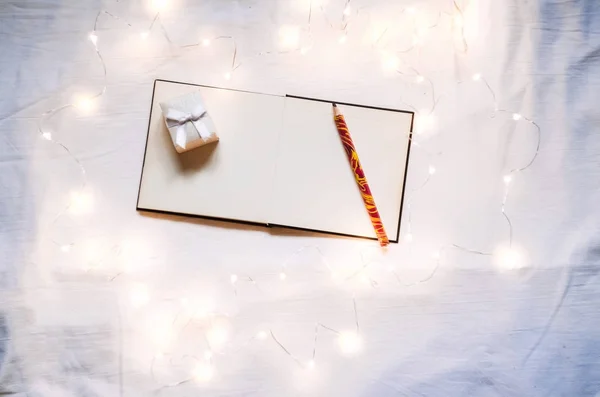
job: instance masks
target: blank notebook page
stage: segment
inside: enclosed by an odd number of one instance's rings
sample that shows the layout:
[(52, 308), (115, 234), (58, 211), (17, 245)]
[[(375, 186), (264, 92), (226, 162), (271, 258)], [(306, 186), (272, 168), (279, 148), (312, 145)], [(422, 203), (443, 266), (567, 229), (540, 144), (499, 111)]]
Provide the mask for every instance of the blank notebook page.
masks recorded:
[[(285, 101), (283, 124), (278, 147), (269, 223), (371, 238), (376, 237), (333, 120), (332, 103), (287, 97)], [(398, 233), (408, 146), (413, 114), (346, 105), (338, 105), (344, 116), (390, 241), (396, 240)]]
[[(281, 131), (284, 97), (160, 81), (156, 82), (143, 171), (138, 202), (138, 209), (155, 210), (263, 223), (267, 224), (275, 161), (277, 154), (276, 144)], [(207, 110), (214, 122), (220, 141), (177, 155), (165, 124), (159, 103), (195, 91), (199, 91)]]

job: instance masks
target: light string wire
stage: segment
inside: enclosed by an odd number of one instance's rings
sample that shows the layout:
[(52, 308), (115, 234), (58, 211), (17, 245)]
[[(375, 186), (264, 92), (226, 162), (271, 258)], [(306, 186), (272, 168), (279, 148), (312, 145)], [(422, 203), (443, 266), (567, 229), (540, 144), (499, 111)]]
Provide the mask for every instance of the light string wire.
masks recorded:
[[(500, 211), (507, 224), (508, 230), (508, 248), (512, 250), (513, 242), (513, 237), (514, 233), (512, 221), (506, 211), (506, 206), (514, 177), (517, 174), (530, 168), (534, 163), (539, 155), (541, 143), (541, 127), (532, 119), (506, 109), (500, 109), (497, 100), (497, 96), (489, 83), (483, 75), (475, 74), (473, 78), (478, 81), (481, 80), (492, 98), (494, 106), (494, 111), (491, 118), (495, 118), (499, 114), (510, 114), (513, 121), (518, 122), (523, 121), (534, 127), (536, 135), (535, 148), (528, 162), (524, 165), (520, 167), (511, 168), (508, 173), (503, 176), (504, 190), (500, 207)], [(454, 243), (453, 246), (464, 251), (472, 254), (489, 256), (493, 255), (492, 253), (476, 249), (468, 248)]]
[[(228, 355), (238, 353), (252, 343), (258, 340), (265, 340), (269, 335), (271, 339), (281, 351), (298, 365), (300, 368), (312, 370), (315, 366), (318, 349), (319, 332), (321, 329), (329, 332), (340, 338), (346, 335), (331, 327), (320, 322), (315, 323), (312, 352), (310, 361), (304, 362), (291, 352), (289, 348), (277, 338), (272, 329), (268, 329), (268, 335), (266, 331), (259, 331), (258, 334), (247, 339), (233, 351), (220, 351), (214, 349), (208, 339), (206, 329), (212, 325), (212, 316), (227, 315), (222, 313), (215, 312), (210, 314), (209, 323), (203, 327), (203, 338), (208, 348), (204, 354), (204, 362), (210, 367), (214, 365), (213, 360), (214, 354), (223, 355)], [(168, 388), (176, 387), (190, 382), (194, 380), (193, 376), (182, 379), (174, 382), (164, 383), (157, 380), (154, 368), (157, 360), (169, 357), (168, 362), (171, 368), (175, 365), (173, 361), (177, 357), (168, 352), (161, 351), (157, 354), (153, 355), (150, 365), (150, 372), (151, 378), (160, 385), (154, 392), (158, 392)], [(358, 314), (356, 299), (354, 295), (352, 296), (353, 308), (353, 313), (355, 328), (355, 338), (353, 343), (360, 343), (360, 324)], [(190, 357), (198, 363), (203, 363), (202, 359), (190, 354), (185, 354), (180, 357), (181, 362)], [(178, 332), (180, 335), (188, 326), (192, 321), (194, 316), (192, 313), (185, 325)], [(181, 313), (181, 311), (175, 315), (171, 325), (171, 330), (175, 327), (177, 320)], [(355, 353), (352, 350), (348, 353)]]
[[(459, 24), (461, 43), (462, 41), (463, 48), (462, 52), (465, 54), (468, 53), (469, 47), (465, 36), (464, 23), (461, 21), (464, 21), (464, 13), (462, 9), (455, 0), (453, 0), (453, 6), (461, 23)], [(456, 24), (456, 21), (457, 20), (453, 19), (453, 28)]]
[[(51, 134), (46, 130), (44, 124), (57, 114), (69, 108), (78, 107), (76, 103), (68, 103), (43, 113), (37, 121), (38, 131), (44, 138), (60, 146), (79, 168), (83, 178), (81, 190), (87, 185), (87, 173), (81, 161), (71, 152), (67, 146), (53, 138)], [(94, 29), (89, 37), (93, 44), (95, 52), (103, 69), (103, 84), (102, 89), (88, 100), (99, 98), (106, 93), (107, 70), (105, 62), (99, 49), (97, 32), (99, 18), (103, 14), (124, 22), (129, 28), (134, 26), (109, 12), (101, 9), (97, 14), (94, 24)], [(508, 175), (512, 175), (525, 170), (531, 166), (538, 156), (541, 139), (541, 131), (538, 125), (531, 119), (513, 113), (513, 117), (518, 117), (530, 123), (538, 130), (538, 141), (535, 152), (529, 163), (522, 167), (511, 169)], [(436, 257), (436, 263), (432, 271), (427, 277), (412, 283), (404, 283), (394, 270), (394, 275), (400, 284), (407, 287), (424, 283), (432, 279), (439, 267), (442, 255), (447, 247), (442, 247)], [(432, 105), (426, 115), (431, 115), (435, 110), (441, 96), (436, 98), (434, 85), (432, 80), (424, 76), (415, 68), (409, 67), (416, 75), (416, 79), (423, 81), (427, 80), (430, 86)], [(213, 40), (227, 39), (232, 41), (233, 48), (230, 72), (226, 73), (226, 78), (230, 78), (232, 72), (242, 65), (237, 60), (238, 49), (235, 39), (231, 36), (215, 36)], [(170, 45), (174, 45), (160, 19), (160, 12), (157, 11), (147, 31), (141, 33), (143, 39), (148, 34), (158, 22), (164, 37)], [(341, 18), (342, 24), (343, 37), (347, 37), (348, 29), (352, 13), (348, 12), (350, 5), (350, 0), (346, 0), (343, 14)], [(508, 183), (502, 201), (501, 211), (506, 220), (509, 227), (509, 240), (512, 245), (512, 222), (506, 213), (505, 208), (510, 188)], [(316, 356), (316, 350), (319, 328), (340, 335), (339, 331), (316, 322), (312, 355), (313, 363)], [(482, 78), (494, 101), (494, 116), (498, 113), (511, 113), (498, 108), (495, 94), (488, 82)], [(311, 0), (308, 13), (308, 28), (310, 43), (312, 47), (312, 22), (313, 4)], [(269, 330), (273, 340), (278, 346), (298, 363), (302, 365), (276, 337), (273, 332)], [(485, 252), (462, 247), (453, 243), (450, 247), (481, 255), (492, 255)], [(434, 173), (430, 172), (423, 183), (414, 191), (411, 196), (425, 188)], [(420, 44), (413, 39), (413, 45), (408, 49), (394, 52), (398, 54), (407, 53), (416, 48), (420, 50)], [(460, 26), (464, 54), (468, 51), (468, 45), (464, 33), (464, 26)], [(194, 44), (178, 46), (180, 48), (189, 48), (207, 44), (207, 38)], [(356, 301), (353, 296), (353, 305), (355, 316), (357, 334), (360, 328), (356, 306)], [(335, 274), (319, 248), (315, 247), (331, 274)], [(359, 271), (344, 279), (349, 281), (367, 268), (370, 263), (366, 263)], [(72, 201), (52, 220), (51, 225), (55, 223), (60, 216), (70, 208)], [(409, 228), (410, 233), (412, 218), (412, 204), (409, 200), (408, 212)], [(376, 48), (378, 44), (388, 32), (387, 27), (379, 36), (373, 44)], [(167, 385), (163, 387), (173, 387), (189, 382), (193, 378), (188, 378), (182, 381)], [(239, 280), (251, 282), (258, 289), (255, 279), (249, 276), (244, 276)], [(328, 19), (323, 5), (320, 5), (322, 14), (329, 25), (335, 29), (332, 23)], [(452, 1), (456, 11), (462, 19), (463, 13), (457, 3)], [(413, 140), (413, 136), (409, 136), (415, 146), (421, 148), (430, 156), (432, 155), (417, 142)], [(442, 15), (438, 12), (438, 18), (435, 24), (430, 25), (427, 29), (431, 29), (437, 26)], [(261, 52), (256, 55), (276, 53), (282, 54), (290, 51), (277, 51), (273, 52)], [(403, 102), (418, 114), (421, 113), (411, 105)], [(308, 248), (304, 247), (297, 251), (294, 255)], [(253, 341), (257, 337), (251, 337), (247, 343)], [(419, 34), (415, 26), (415, 36)], [(360, 8), (355, 15), (362, 13)], [(237, 290), (234, 286), (234, 292), (237, 297)], [(397, 70), (398, 74), (406, 74)], [(285, 261), (281, 269), (286, 267)]]
[[(341, 332), (331, 327), (320, 322), (316, 322), (315, 327), (311, 360), (306, 363), (304, 363), (296, 356), (278, 339), (272, 329), (268, 330), (271, 338), (281, 350), (297, 364), (304, 369), (313, 369), (315, 365), (319, 332), (321, 329), (332, 333), (338, 336), (342, 335)], [(208, 356), (211, 363), (213, 354), (225, 355), (239, 352), (252, 342), (258, 339), (264, 339), (266, 331), (260, 331), (257, 335), (253, 336), (248, 339), (233, 352), (215, 351), (208, 340), (205, 332), (203, 336), (209, 352)], [(305, 246), (298, 249), (283, 262), (281, 266), (282, 271), (286, 269), (291, 259), (310, 249), (314, 249), (320, 257), (323, 264), (330, 274), (335, 274), (328, 262), (326, 257), (318, 246)], [(360, 324), (358, 314), (356, 299), (354, 295), (352, 297), (355, 328), (356, 335), (360, 335)], [(189, 382), (194, 379), (188, 377), (182, 380), (160, 386), (158, 390), (181, 385)], [(150, 368), (151, 377), (156, 381), (154, 370), (155, 363), (159, 355), (154, 355), (151, 361)], [(186, 323), (178, 333), (181, 334), (195, 318), (196, 313), (192, 313)], [(174, 328), (180, 315), (184, 312), (180, 311), (175, 315), (170, 328)], [(223, 315), (229, 317), (226, 313), (212, 312), (208, 314), (209, 318), (216, 316)], [(231, 282), (235, 285), (239, 281), (237, 276), (231, 278)], [(247, 279), (256, 286), (256, 281), (251, 278)], [(169, 353), (160, 352), (160, 356), (169, 355)], [(234, 293), (236, 297), (239, 296), (234, 286)], [(422, 280), (413, 285), (427, 281)], [(210, 327), (210, 323), (203, 328)], [(190, 356), (197, 360), (196, 356)], [(346, 278), (349, 279), (353, 276)]]
[[(421, 149), (427, 155), (429, 164), (428, 172), (423, 182), (414, 189), (409, 195), (407, 202), (407, 230), (406, 239), (409, 244), (413, 240), (412, 227), (412, 210), (414, 197), (428, 185), (436, 171), (435, 167), (432, 163), (431, 159), (435, 156), (439, 156), (444, 153), (440, 152), (433, 154), (423, 147), (415, 138), (414, 133), (409, 133), (409, 139), (414, 147)], [(446, 94), (443, 94), (436, 98), (435, 91), (435, 86), (432, 80), (428, 77), (423, 76), (421, 72), (414, 67), (410, 66), (408, 67), (414, 73), (413, 77), (418, 84), (426, 80), (430, 86), (431, 98), (431, 108), (425, 111), (416, 109), (415, 107), (403, 100), (401, 101), (414, 111), (419, 118), (418, 123), (422, 121), (422, 117), (428, 117), (433, 114), (440, 100)], [(402, 13), (407, 11), (413, 15), (413, 45), (407, 49), (399, 52), (409, 52), (416, 48), (420, 48), (420, 36), (416, 21), (415, 10), (412, 8), (403, 8)], [(436, 265), (430, 277), (426, 277), (425, 281), (431, 279), (439, 267), (439, 257), (441, 253), (445, 248), (441, 247), (438, 251), (437, 256)], [(464, 53), (468, 53), (468, 47), (464, 32), (464, 25), (461, 25), (460, 35), (464, 46)], [(425, 30), (429, 30), (438, 26), (441, 18), (441, 13), (439, 11), (436, 22), (428, 26)], [(402, 283), (395, 270), (394, 273), (399, 283), (405, 286), (412, 286), (420, 284), (422, 282), (410, 283)], [(463, 16), (463, 11), (454, 0), (453, 5), (462, 21)], [(386, 28), (383, 34), (378, 38), (377, 43), (381, 39), (387, 30)], [(402, 75), (407, 74), (397, 69), (396, 72)], [(417, 129), (416, 133), (419, 134), (421, 126), (417, 125)], [(412, 251), (412, 244), (409, 245), (409, 251)], [(488, 88), (491, 89), (488, 84)], [(495, 100), (495, 94), (493, 96)], [(455, 44), (454, 49), (456, 50)]]
[[(504, 176), (505, 188), (501, 208), (501, 212), (507, 223), (509, 230), (509, 247), (512, 247), (513, 239), (513, 226), (510, 218), (505, 209), (513, 179), (513, 175), (526, 170), (531, 167), (537, 158), (540, 150), (541, 140), (541, 129), (537, 123), (529, 118), (522, 116), (518, 113), (513, 113), (512, 116), (515, 121), (521, 120), (521, 119), (534, 126), (536, 133), (536, 145), (535, 150), (529, 162), (522, 167), (512, 168), (507, 175)], [(499, 109), (497, 113), (511, 113), (508, 111)]]
[[(521, 167), (513, 168), (503, 177), (505, 186), (500, 208), (500, 211), (508, 226), (508, 248), (512, 250), (513, 240), (513, 225), (511, 220), (506, 211), (506, 206), (514, 174), (524, 171), (533, 165), (539, 154), (541, 143), (541, 128), (533, 119), (523, 116), (519, 113), (514, 112), (504, 109), (500, 109), (495, 91), (494, 91), (486, 78), (480, 73), (475, 73), (472, 77), (473, 81), (479, 82), (483, 82), (488, 92), (492, 99), (494, 109), (491, 118), (495, 118), (499, 113), (508, 114), (512, 114), (513, 120), (517, 122), (522, 120), (532, 125), (536, 131), (536, 141), (535, 150), (528, 163)], [(453, 20), (453, 29), (457, 24), (460, 31), (460, 36), (463, 47), (462, 53), (467, 54), (469, 49), (468, 43), (466, 39), (464, 25), (464, 11), (459, 5), (456, 0), (451, 1), (456, 14)], [(492, 256), (493, 253), (467, 247), (454, 243), (450, 246), (468, 253), (483, 256)], [(453, 40), (454, 50), (457, 51), (456, 46)], [(409, 214), (409, 231), (411, 218)], [(456, 23), (456, 17), (461, 23)]]

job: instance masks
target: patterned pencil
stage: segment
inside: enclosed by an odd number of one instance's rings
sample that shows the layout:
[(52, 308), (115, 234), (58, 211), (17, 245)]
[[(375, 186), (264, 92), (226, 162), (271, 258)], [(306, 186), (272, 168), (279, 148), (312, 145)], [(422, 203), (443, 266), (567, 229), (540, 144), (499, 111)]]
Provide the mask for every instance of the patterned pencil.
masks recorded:
[(333, 105), (334, 121), (351, 167), (353, 172), (366, 209), (368, 213), (379, 243), (383, 247), (389, 245), (389, 240), (385, 231), (383, 224), (363, 170), (360, 163), (359, 158), (347, 126), (344, 117), (335, 103)]

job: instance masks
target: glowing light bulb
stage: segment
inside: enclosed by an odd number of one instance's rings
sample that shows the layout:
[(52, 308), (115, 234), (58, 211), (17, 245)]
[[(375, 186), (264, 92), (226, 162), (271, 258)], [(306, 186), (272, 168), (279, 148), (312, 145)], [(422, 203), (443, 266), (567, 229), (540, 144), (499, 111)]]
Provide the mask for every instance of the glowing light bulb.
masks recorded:
[(196, 300), (192, 301), (192, 305), (194, 308), (194, 317), (199, 318), (205, 318), (212, 314), (216, 311), (216, 306), (214, 302), (211, 298), (205, 298), (201, 300)]
[(503, 178), (503, 180), (506, 185), (510, 184), (512, 180), (512, 176), (510, 175), (505, 175)]
[(495, 265), (501, 270), (516, 270), (524, 268), (526, 265), (526, 259), (524, 253), (520, 249), (504, 245), (496, 249), (493, 254)]
[(279, 275), (280, 280), (284, 281), (287, 277), (287, 275), (283, 272), (282, 271)]
[(300, 35), (300, 30), (297, 26), (293, 26), (285, 25), (280, 28), (279, 33), (280, 38), (282, 47), (287, 48), (295, 48), (298, 46)]
[(168, 0), (152, 0), (152, 6), (154, 10), (158, 12), (163, 11), (167, 8), (168, 4)]
[(351, 14), (351, 10), (350, 5), (347, 5), (344, 10), (343, 13), (345, 16), (349, 16)]
[(405, 237), (406, 242), (410, 243), (411, 242), (413, 241), (413, 237), (412, 232), (411, 234), (410, 232), (406, 234)]
[(139, 283), (135, 283), (130, 292), (130, 297), (131, 303), (133, 307), (138, 308), (143, 306), (149, 302), (150, 298), (149, 290), (146, 285)]
[(144, 31), (140, 33), (140, 37), (142, 40), (146, 40), (149, 36), (150, 32), (148, 31)]
[(309, 362), (308, 360), (307, 367), (308, 369), (313, 370), (315, 367), (315, 362), (314, 360), (310, 360)]
[(210, 39), (206, 38), (205, 37), (202, 41), (202, 45), (205, 47), (209, 46), (211, 43)]
[(418, 117), (416, 121), (415, 131), (417, 134), (421, 134), (426, 131), (429, 131), (433, 129), (435, 125), (435, 119), (434, 115), (429, 113), (428, 109), (420, 109), (418, 112)]
[(224, 77), (226, 80), (230, 80), (232, 76), (230, 72), (226, 72), (224, 75)]
[(416, 81), (417, 83), (421, 83), (425, 80), (424, 76), (419, 75), (416, 77)]
[(522, 119), (522, 115), (521, 115), (518, 113), (513, 113), (512, 117), (513, 119), (513, 120), (517, 121)]
[(265, 340), (267, 336), (267, 333), (264, 331), (259, 331), (256, 336), (257, 339), (261, 340)]
[(347, 36), (345, 35), (343, 35), (339, 37), (338, 42), (341, 44), (345, 44), (347, 40)]
[(93, 204), (91, 195), (83, 192), (71, 192), (70, 197), (69, 212), (74, 215), (79, 215), (87, 213), (91, 211)]
[(473, 81), (480, 81), (481, 79), (481, 74), (479, 73), (477, 73), (472, 76)]
[(85, 271), (87, 272), (91, 272), (99, 270), (102, 264), (100, 261), (96, 260), (89, 260), (84, 266)]
[(238, 276), (236, 274), (232, 274), (230, 277), (231, 283), (234, 284), (238, 281)]
[(151, 335), (152, 340), (156, 349), (160, 352), (166, 351), (171, 344), (174, 338), (174, 333), (171, 326), (171, 322), (165, 318), (161, 316), (161, 318), (157, 318), (158, 322), (154, 324), (150, 329)]
[(87, 96), (84, 96), (80, 95), (75, 98), (74, 106), (78, 109), (84, 112), (89, 112), (93, 107), (93, 102), (91, 98)]
[(338, 345), (341, 352), (345, 355), (353, 355), (357, 353), (361, 350), (362, 346), (362, 340), (359, 335), (355, 332), (350, 332), (346, 331), (348, 332), (343, 332), (339, 334), (338, 341)]
[(208, 363), (198, 363), (194, 369), (193, 368), (192, 374), (193, 378), (198, 382), (204, 383), (212, 379), (214, 375), (214, 370), (213, 366)]
[(62, 252), (66, 253), (70, 252), (71, 246), (69, 245), (62, 245), (60, 248)]
[(219, 347), (223, 345), (227, 342), (229, 335), (227, 328), (223, 325), (218, 323), (214, 325), (207, 331), (206, 336), (208, 342), (211, 347)]
[(384, 70), (390, 71), (394, 71), (397, 70), (400, 65), (400, 60), (397, 56), (393, 55), (385, 55), (382, 62)]
[(432, 165), (430, 165), (428, 169), (429, 174), (431, 175), (435, 174), (436, 170), (436, 168)]
[(462, 15), (458, 14), (456, 15), (455, 15), (453, 19), (455, 26), (459, 27), (459, 28), (463, 27), (464, 23), (464, 21)]
[(98, 37), (95, 31), (94, 31), (90, 33), (88, 37), (89, 39), (94, 45), (95, 46), (97, 45)]

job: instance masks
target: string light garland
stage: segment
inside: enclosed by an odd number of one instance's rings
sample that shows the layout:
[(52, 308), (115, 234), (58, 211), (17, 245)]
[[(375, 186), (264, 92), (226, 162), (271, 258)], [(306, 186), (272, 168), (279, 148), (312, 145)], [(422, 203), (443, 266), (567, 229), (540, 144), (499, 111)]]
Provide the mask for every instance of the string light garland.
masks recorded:
[[(524, 267), (527, 255), (513, 245), (513, 225), (506, 208), (510, 190), (517, 175), (531, 167), (539, 153), (541, 141), (541, 128), (531, 119), (520, 113), (499, 108), (495, 94), (484, 75), (478, 72), (472, 75), (473, 83), (483, 83), (491, 96), (494, 108), (492, 118), (500, 114), (510, 117), (514, 122), (531, 124), (537, 132), (537, 142), (534, 154), (528, 163), (520, 167), (510, 169), (503, 177), (504, 189), (500, 210), (508, 226), (508, 243), (496, 249), (493, 253), (451, 244), (443, 246), (430, 255), (434, 265), (431, 271), (424, 278), (411, 282), (405, 282), (391, 263), (388, 267), (401, 287), (413, 287), (427, 282), (434, 277), (447, 250), (452, 248), (476, 255), (492, 256), (499, 266), (505, 269), (518, 269)], [(86, 170), (82, 163), (45, 125), (50, 119), (69, 108), (87, 115), (93, 111), (98, 99), (107, 92), (107, 68), (100, 50), (103, 43), (98, 33), (100, 16), (106, 16), (123, 23), (129, 28), (135, 29), (131, 24), (108, 11), (102, 10), (97, 13), (92, 30), (87, 37), (103, 70), (102, 88), (93, 95), (79, 95), (70, 102), (42, 113), (36, 121), (38, 133), (43, 139), (59, 146), (78, 167), (82, 181), (79, 189), (71, 194), (69, 202), (50, 222), (51, 228), (61, 216), (73, 209), (75, 213), (89, 211), (90, 203), (84, 192), (88, 182)], [(404, 61), (398, 56), (421, 48), (427, 31), (438, 26), (443, 14), (438, 12), (435, 23), (419, 27), (415, 19), (423, 11), (411, 5), (400, 12), (412, 19), (414, 26), (411, 45), (407, 49), (383, 52), (382, 68), (408, 78), (414, 84), (430, 87), (431, 107), (417, 110), (413, 105), (402, 101), (417, 114), (416, 136), (429, 129), (435, 129), (435, 110), (443, 94), (437, 97), (433, 81), (414, 67), (407, 65), (409, 73), (399, 70)], [(339, 331), (319, 322), (315, 324), (312, 354), (309, 359), (300, 359), (291, 353), (271, 329), (258, 331), (239, 347), (237, 351), (255, 341), (264, 342), (270, 340), (303, 369), (312, 370), (317, 366), (317, 344), (320, 332), (325, 331), (335, 336), (335, 342), (343, 355), (354, 355), (359, 354), (365, 342), (360, 333), (356, 298), (352, 297), (355, 322), (355, 330)], [(212, 355), (234, 354), (230, 351), (216, 351), (216, 347), (224, 345), (228, 337), (226, 330), (213, 324), (205, 328), (204, 338), (208, 347), (202, 359), (183, 355), (181, 359), (190, 358), (194, 360), (194, 365), (188, 377), (181, 381), (161, 385), (159, 389), (174, 387), (191, 382), (205, 383), (214, 378), (216, 370)], [(168, 0), (154, 0), (153, 5), (157, 11), (148, 28), (139, 30), (139, 40), (147, 40), (155, 27), (159, 27), (165, 40), (171, 45), (183, 49), (212, 46), (221, 41), (231, 42), (231, 62), (222, 75), (223, 79), (231, 80), (235, 71), (243, 64), (238, 59), (238, 47), (234, 37), (226, 35), (199, 38), (195, 44), (176, 45), (171, 39), (160, 18), (160, 13), (168, 4)], [(287, 269), (290, 260), (308, 249), (315, 249), (333, 281), (351, 281), (358, 277), (373, 288), (377, 288), (379, 283), (364, 273), (374, 262), (364, 260), (361, 253), (362, 265), (358, 270), (344, 277), (335, 272), (318, 246), (303, 246), (282, 263), (279, 272), (261, 275), (287, 283), (293, 281)], [(312, 37), (313, 1), (310, 0), (306, 30), (309, 44), (302, 43), (303, 29), (295, 26), (284, 26), (279, 29), (281, 51), (263, 51), (255, 55), (299, 53), (306, 56), (315, 44)], [(428, 158), (427, 172), (424, 181), (408, 194), (406, 212), (407, 222), (400, 241), (407, 244), (410, 250), (415, 237), (412, 230), (412, 208), (415, 195), (422, 192), (432, 179), (438, 175), (435, 158), (443, 153), (431, 153), (411, 134), (412, 145), (424, 152)], [(361, 8), (355, 9), (350, 0), (345, 0), (341, 11), (339, 29), (330, 22), (323, 4), (319, 6), (323, 17), (337, 36), (337, 42), (342, 45), (348, 42), (348, 32), (351, 21), (366, 13)], [(146, 284), (133, 283), (129, 295), (131, 306), (140, 310), (152, 301), (151, 290)], [(449, 14), (453, 29), (457, 29), (460, 34), (463, 54), (468, 52), (468, 44), (465, 35), (465, 15), (457, 2), (453, 0), (454, 14)], [(228, 275), (234, 294), (238, 298), (238, 285), (244, 281), (251, 284), (260, 292), (255, 276), (233, 274)], [(213, 319), (217, 316), (227, 316), (210, 309), (194, 310), (180, 332), (197, 319)], [(162, 350), (153, 355), (150, 370), (153, 380), (155, 362), (169, 356), (173, 359), (171, 353)], [(63, 254), (69, 254), (75, 243), (63, 243), (51, 240)], [(387, 26), (374, 40), (372, 46), (380, 54), (379, 44), (388, 32)], [(175, 322), (183, 312), (179, 312), (166, 334), (173, 335)], [(181, 305), (186, 308), (191, 303), (187, 297), (180, 297)], [(122, 274), (118, 273), (110, 281)]]
[[(215, 373), (213, 358), (214, 354), (227, 355), (237, 353), (255, 341), (264, 342), (269, 337), (282, 352), (304, 370), (313, 370), (317, 363), (318, 342), (319, 331), (323, 330), (335, 335), (335, 343), (343, 356), (353, 356), (359, 353), (364, 343), (360, 333), (360, 326), (356, 301), (353, 296), (353, 305), (355, 330), (339, 331), (320, 322), (315, 323), (312, 353), (310, 360), (304, 361), (292, 353), (288, 347), (278, 339), (272, 329), (259, 331), (253, 336), (249, 338), (237, 348), (230, 351), (222, 351), (214, 350), (215, 328), (211, 324), (205, 331), (204, 338), (209, 348), (204, 353), (202, 360), (195, 356), (187, 354), (180, 357), (181, 361), (187, 358), (193, 359), (195, 363), (190, 372), (189, 376), (182, 380), (167, 384), (157, 381), (154, 368), (157, 361), (169, 357), (168, 363), (172, 366), (174, 357), (170, 352), (160, 351), (153, 355), (150, 365), (150, 373), (153, 380), (160, 385), (157, 391), (182, 385), (193, 381), (203, 383), (210, 381)], [(170, 335), (175, 334), (174, 327), (181, 312), (179, 312), (171, 323), (171, 327), (166, 332)], [(222, 346), (227, 338), (223, 333), (217, 337)], [(181, 333), (190, 323), (191, 317), (179, 332)], [(219, 316), (220, 314), (212, 312), (211, 316)]]
[(506, 206), (510, 190), (515, 176), (519, 173), (526, 170), (532, 166), (537, 158), (540, 150), (541, 140), (541, 130), (538, 124), (530, 118), (525, 117), (519, 113), (514, 112), (504, 109), (500, 109), (494, 92), (490, 85), (481, 73), (476, 73), (472, 76), (472, 80), (476, 82), (483, 82), (492, 98), (494, 107), (494, 111), (491, 117), (494, 118), (499, 114), (510, 115), (513, 121), (518, 122), (525, 122), (533, 126), (536, 132), (536, 140), (535, 149), (529, 161), (523, 166), (510, 169), (509, 172), (502, 177), (502, 181), (504, 185), (504, 191), (500, 207), (500, 211), (508, 226), (508, 244), (502, 244), (492, 253), (469, 248), (454, 244), (455, 247), (469, 253), (487, 256), (494, 256), (496, 265), (503, 270), (507, 270), (520, 269), (526, 265), (526, 256), (520, 248), (513, 248), (513, 227), (512, 222), (506, 211)]

